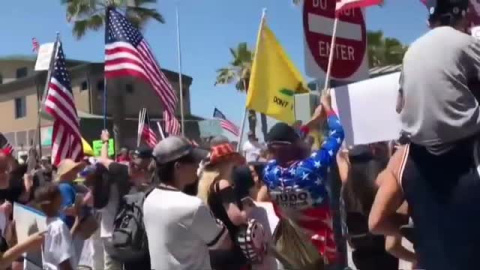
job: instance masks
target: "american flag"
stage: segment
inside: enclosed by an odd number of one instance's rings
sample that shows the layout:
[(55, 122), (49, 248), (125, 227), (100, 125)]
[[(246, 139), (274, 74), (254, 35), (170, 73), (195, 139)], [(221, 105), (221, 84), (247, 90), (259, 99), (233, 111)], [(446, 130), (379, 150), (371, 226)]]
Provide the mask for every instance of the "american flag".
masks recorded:
[(147, 112), (145, 112), (145, 116), (143, 126), (143, 128), (141, 132), (141, 137), (149, 147), (154, 148), (156, 145), (158, 141), (158, 139), (154, 131), (151, 127), (150, 124), (150, 120)]
[(170, 135), (179, 135), (181, 130), (181, 128), (180, 124), (176, 118), (167, 111), (166, 110), (163, 112), (163, 116), (165, 123), (165, 131)]
[(38, 53), (40, 46), (40, 45), (37, 39), (35, 38), (36, 37), (32, 38), (32, 51), (36, 53)]
[(2, 152), (6, 155), (11, 155), (13, 153), (14, 149), (12, 145), (9, 142), (5, 136), (1, 133), (0, 134), (0, 148)]
[(52, 148), (52, 163), (57, 166), (61, 160), (68, 158), (78, 161), (83, 158), (83, 153), (82, 138), (80, 132), (79, 120), (76, 109), (73, 95), (71, 87), (71, 83), (70, 76), (66, 68), (65, 57), (61, 43), (58, 43), (58, 50), (48, 87), (47, 93), (45, 99), (45, 111), (53, 117)]
[(239, 133), (239, 128), (232, 122), (228, 120), (224, 114), (216, 108), (214, 110), (213, 117), (219, 119), (222, 129), (223, 129), (231, 133), (236, 136), (239, 136), (240, 132)]
[(124, 76), (133, 76), (144, 80), (150, 84), (162, 102), (166, 111), (174, 116), (177, 100), (176, 94), (157, 62), (148, 44), (142, 35), (122, 14), (117, 11), (112, 7), (107, 8), (106, 33), (106, 47), (105, 74), (107, 78), (114, 78)]

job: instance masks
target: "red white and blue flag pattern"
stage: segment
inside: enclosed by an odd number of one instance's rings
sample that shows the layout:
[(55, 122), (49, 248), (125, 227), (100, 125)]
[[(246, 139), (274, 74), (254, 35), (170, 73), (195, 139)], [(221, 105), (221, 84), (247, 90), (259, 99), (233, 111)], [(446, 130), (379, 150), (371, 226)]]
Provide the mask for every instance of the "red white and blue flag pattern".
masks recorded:
[(46, 95), (44, 103), (45, 111), (53, 117), (54, 121), (52, 135), (52, 163), (57, 166), (61, 160), (68, 158), (78, 161), (83, 158), (83, 147), (79, 121), (72, 91), (70, 76), (66, 68), (65, 57), (61, 43), (58, 41), (58, 48)]

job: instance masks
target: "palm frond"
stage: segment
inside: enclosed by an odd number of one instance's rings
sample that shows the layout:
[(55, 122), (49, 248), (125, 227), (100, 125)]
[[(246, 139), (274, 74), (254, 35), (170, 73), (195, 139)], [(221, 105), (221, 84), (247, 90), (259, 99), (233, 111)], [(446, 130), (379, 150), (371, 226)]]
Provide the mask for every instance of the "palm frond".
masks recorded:
[(82, 20), (78, 20), (74, 22), (73, 33), (74, 36), (78, 39), (82, 38), (86, 33), (89, 30), (93, 30), (95, 31), (99, 29), (104, 25), (105, 17), (106, 16), (98, 14), (93, 16), (88, 19)]
[(229, 68), (222, 68), (217, 70), (217, 76), (215, 84), (214, 83), (215, 86), (220, 85), (224, 85), (233, 83), (236, 79), (236, 71)]
[[(68, 21), (74, 20), (74, 26), (72, 31), (74, 36), (79, 39), (85, 35), (87, 31), (92, 30), (96, 31), (104, 26), (105, 20), (105, 10), (107, 7), (107, 0), (60, 0), (61, 4), (66, 6), (66, 16)], [(109, 3), (124, 12), (127, 18), (137, 27), (141, 29), (146, 23), (148, 21), (152, 19), (161, 23), (165, 23), (163, 16), (154, 8), (148, 8), (147, 5), (151, 5), (157, 3), (157, 0), (109, 0)]]
[(125, 14), (128, 20), (133, 24), (138, 27), (141, 28), (151, 19), (153, 19), (160, 23), (165, 23), (165, 21), (163, 17), (157, 10), (153, 9), (146, 8), (140, 7), (133, 7), (129, 6), (125, 8), (127, 9)]

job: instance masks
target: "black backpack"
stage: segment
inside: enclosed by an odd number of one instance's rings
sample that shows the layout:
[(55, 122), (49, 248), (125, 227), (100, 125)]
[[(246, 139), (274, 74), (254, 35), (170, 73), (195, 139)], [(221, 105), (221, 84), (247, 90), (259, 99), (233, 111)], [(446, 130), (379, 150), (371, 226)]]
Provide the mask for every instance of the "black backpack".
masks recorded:
[(143, 192), (137, 192), (123, 196), (119, 208), (115, 217), (113, 231), (111, 240), (107, 245), (107, 253), (114, 259), (120, 262), (125, 263), (137, 262), (149, 257), (148, 241), (143, 221), (143, 205), (145, 200), (153, 189), (154, 188), (150, 188)]

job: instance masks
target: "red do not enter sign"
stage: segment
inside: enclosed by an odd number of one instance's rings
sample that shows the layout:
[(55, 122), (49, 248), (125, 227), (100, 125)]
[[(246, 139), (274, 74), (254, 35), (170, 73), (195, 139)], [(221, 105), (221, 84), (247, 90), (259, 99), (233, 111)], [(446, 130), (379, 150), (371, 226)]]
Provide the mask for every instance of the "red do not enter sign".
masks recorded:
[[(353, 75), (362, 65), (365, 56), (367, 43), (366, 27), (364, 15), (361, 9), (350, 9), (340, 14), (337, 26), (337, 30), (332, 69), (332, 77), (338, 79), (347, 79)], [(336, 0), (304, 0), (303, 21), (305, 40), (313, 58), (318, 66), (325, 72), (327, 71), (328, 62), (335, 18), (335, 12)]]

